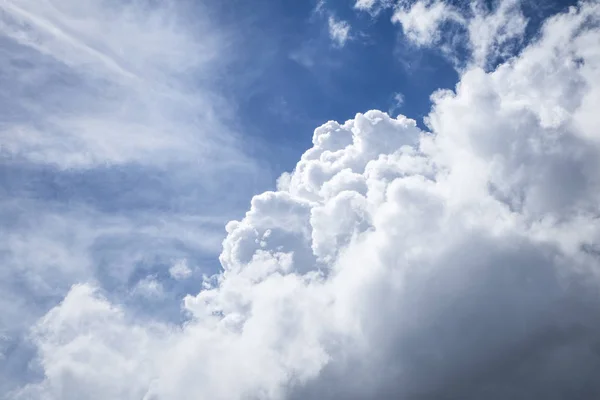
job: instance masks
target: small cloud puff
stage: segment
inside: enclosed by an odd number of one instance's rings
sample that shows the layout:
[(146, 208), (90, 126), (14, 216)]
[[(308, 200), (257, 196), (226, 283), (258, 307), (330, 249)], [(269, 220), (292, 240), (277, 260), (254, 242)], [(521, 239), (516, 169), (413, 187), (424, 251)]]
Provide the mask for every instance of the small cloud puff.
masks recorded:
[(343, 47), (350, 38), (350, 24), (346, 21), (341, 20), (337, 20), (334, 16), (330, 15), (328, 19), (328, 23), (329, 33), (331, 39), (337, 47)]
[(159, 299), (163, 298), (165, 294), (164, 289), (162, 283), (157, 280), (155, 276), (148, 276), (138, 282), (133, 288), (131, 292), (134, 296), (139, 296), (148, 299)]
[(176, 280), (183, 280), (188, 278), (192, 275), (192, 271), (188, 264), (186, 259), (182, 259), (177, 261), (174, 265), (169, 268), (169, 273), (172, 278)]
[(392, 99), (392, 103), (389, 108), (388, 110), (388, 114), (392, 115), (404, 105), (405, 98), (403, 94), (399, 92), (397, 92), (393, 94)]

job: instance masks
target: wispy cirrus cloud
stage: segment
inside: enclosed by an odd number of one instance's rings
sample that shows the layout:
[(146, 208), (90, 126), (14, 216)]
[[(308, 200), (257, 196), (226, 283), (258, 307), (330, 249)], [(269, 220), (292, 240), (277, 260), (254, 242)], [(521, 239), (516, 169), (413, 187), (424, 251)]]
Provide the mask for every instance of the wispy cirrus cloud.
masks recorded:
[(233, 140), (235, 135), (221, 117), (215, 117), (216, 112), (224, 116), (228, 110), (224, 101), (210, 84), (226, 57), (227, 42), (203, 14), (202, 4), (194, 5), (196, 20), (186, 18), (185, 9), (170, 1), (157, 6), (144, 1), (110, 2), (60, 0), (41, 2), (17, 0), (3, 3), (0, 30), (5, 39), (2, 82), (8, 94), (9, 110), (0, 121), (2, 140), (1, 155), (66, 168), (83, 168), (103, 164), (120, 164), (130, 162), (158, 164), (193, 159), (202, 162), (217, 153), (234, 163), (244, 163), (244, 155)]
[[(200, 277), (183, 271), (190, 278), (180, 283), (167, 272), (177, 260), (188, 259), (192, 265), (203, 264), (200, 274), (214, 272), (226, 221), (239, 212), (239, 207), (260, 181), (258, 164), (249, 154), (252, 150), (237, 129), (233, 104), (221, 94), (220, 80), (236, 40), (226, 29), (217, 25), (205, 3), (179, 1), (11, 0), (0, 3), (0, 208), (0, 264), (0, 332), (3, 336), (0, 352), (7, 358), (0, 372), (8, 378), (0, 382), (0, 393), (28, 378), (28, 363), (33, 355), (26, 339), (30, 324), (59, 302), (75, 282), (93, 282), (120, 302), (128, 302), (142, 316), (145, 310), (133, 303), (152, 300), (158, 313), (153, 318), (179, 318), (179, 300)], [(162, 296), (146, 296), (153, 290)]]
[(313, 14), (314, 14), (326, 17), (327, 26), (327, 30), (330, 39), (334, 46), (341, 48), (345, 46), (346, 42), (352, 38), (351, 32), (352, 28), (349, 22), (340, 18), (330, 9), (325, 0), (319, 0), (316, 4), (313, 10)]

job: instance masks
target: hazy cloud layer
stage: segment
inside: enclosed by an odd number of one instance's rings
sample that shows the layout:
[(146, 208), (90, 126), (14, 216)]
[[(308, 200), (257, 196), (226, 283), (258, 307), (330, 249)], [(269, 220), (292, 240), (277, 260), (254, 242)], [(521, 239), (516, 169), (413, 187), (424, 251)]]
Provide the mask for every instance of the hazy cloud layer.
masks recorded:
[[(0, 121), (2, 144), (0, 155), (65, 168), (79, 168), (132, 162), (157, 164), (197, 158), (206, 160), (216, 152), (236, 162), (244, 159), (242, 153), (235, 150), (230, 133), (214, 115), (220, 101), (206, 79), (224, 62), (223, 49), (227, 43), (200, 10), (196, 10), (196, 20), (185, 19), (185, 8), (169, 1), (156, 6), (141, 0), (123, 2), (58, 0), (42, 2), (26, 0), (15, 0), (3, 4), (0, 31), (4, 37), (1, 82), (9, 98), (2, 100), (8, 108)], [(209, 168), (212, 163), (205, 162), (204, 167)], [(196, 90), (188, 89), (193, 82)]]
[[(180, 321), (179, 306), (182, 296), (201, 284), (203, 273), (214, 273), (218, 254), (224, 234), (222, 225), (239, 212), (238, 193), (245, 201), (265, 174), (248, 154), (251, 150), (236, 129), (231, 105), (221, 94), (218, 84), (224, 67), (228, 65), (235, 39), (225, 28), (215, 26), (204, 3), (179, 1), (13, 0), (0, 3), (0, 238), (0, 354), (5, 362), (0, 363), (0, 398), (8, 389), (42, 377), (41, 370), (30, 363), (36, 351), (28, 339), (30, 326), (63, 299), (75, 282), (93, 283), (119, 304), (125, 304), (141, 318)], [(189, 260), (189, 270), (180, 268), (171, 275), (168, 270), (181, 259)]]

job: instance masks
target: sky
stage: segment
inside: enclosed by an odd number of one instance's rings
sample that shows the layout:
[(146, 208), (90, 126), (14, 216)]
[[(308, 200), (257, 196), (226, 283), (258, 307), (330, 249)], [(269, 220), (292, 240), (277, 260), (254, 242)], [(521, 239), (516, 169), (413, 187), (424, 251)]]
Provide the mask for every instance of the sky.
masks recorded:
[(590, 399), (600, 397), (600, 206), (600, 116), (600, 5), (599, 1), (463, 0), (196, 0), (8, 0), (0, 6), (0, 398), (10, 400), (131, 399), (402, 400)]

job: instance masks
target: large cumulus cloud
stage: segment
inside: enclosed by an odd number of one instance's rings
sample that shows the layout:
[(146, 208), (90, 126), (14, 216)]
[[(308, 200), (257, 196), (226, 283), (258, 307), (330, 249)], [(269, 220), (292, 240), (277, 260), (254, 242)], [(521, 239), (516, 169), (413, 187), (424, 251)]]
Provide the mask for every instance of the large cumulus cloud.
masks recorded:
[(410, 119), (372, 110), (342, 124), (330, 122), (314, 130), (313, 147), (305, 152), (294, 171), (279, 178), (278, 190), (255, 196), (244, 219), (229, 223), (221, 257), (223, 273), (206, 279), (201, 292), (184, 300), (188, 322), (178, 327), (135, 319), (87, 284), (74, 287), (62, 304), (41, 319), (32, 334), (46, 378), (11, 394), (12, 398), (79, 399), (205, 399), (466, 399), (597, 398), (600, 394), (600, 308), (598, 272), (600, 265), (599, 179), (600, 39), (600, 4), (591, 1), (547, 21), (537, 41), (491, 72), (472, 66), (463, 73), (455, 91), (435, 92), (426, 132)]

